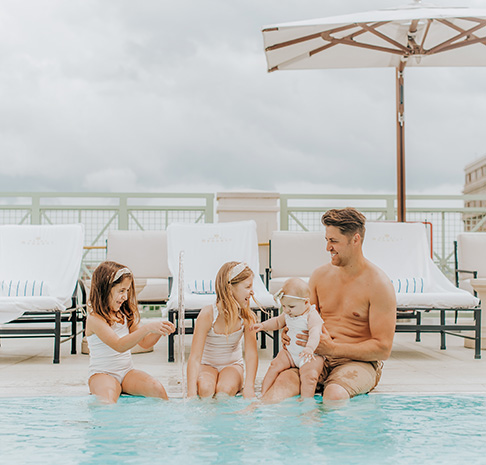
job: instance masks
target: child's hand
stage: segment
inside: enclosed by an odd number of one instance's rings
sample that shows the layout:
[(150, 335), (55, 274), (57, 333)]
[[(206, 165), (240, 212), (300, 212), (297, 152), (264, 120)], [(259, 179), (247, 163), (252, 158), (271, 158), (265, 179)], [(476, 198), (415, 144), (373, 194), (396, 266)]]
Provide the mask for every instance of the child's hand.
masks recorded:
[(144, 326), (146, 326), (150, 333), (164, 335), (162, 336), (167, 336), (175, 331), (175, 327), (173, 323), (169, 321), (158, 321), (154, 322), (148, 323)]
[(251, 325), (250, 329), (251, 331), (255, 331), (257, 332), (263, 330), (263, 324), (261, 323), (256, 323), (252, 325)]
[(314, 352), (311, 348), (307, 347), (305, 347), (301, 352), (299, 355), (301, 357), (306, 361), (304, 362), (308, 362), (312, 360), (315, 360)]

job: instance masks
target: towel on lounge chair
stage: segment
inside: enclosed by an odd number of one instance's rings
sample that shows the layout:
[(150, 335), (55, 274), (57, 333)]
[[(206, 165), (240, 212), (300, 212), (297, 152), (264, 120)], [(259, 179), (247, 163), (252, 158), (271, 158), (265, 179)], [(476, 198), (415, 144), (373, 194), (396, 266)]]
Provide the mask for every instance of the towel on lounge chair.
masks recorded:
[(66, 310), (71, 304), (71, 298), (77, 282), (81, 264), (84, 239), (84, 228), (82, 224), (73, 224), (69, 225), (8, 225), (0, 226), (0, 279), (3, 289), (0, 293), (0, 324), (6, 323), (16, 319), (27, 311)]
[[(254, 221), (232, 222), (208, 224), (170, 224), (167, 230), (168, 244), (168, 263), (173, 279), (172, 291), (167, 306), (169, 310), (178, 307), (179, 252), (184, 250), (184, 275), (185, 283), (205, 282), (214, 281), (220, 267), (226, 262), (233, 261), (246, 262), (254, 274), (254, 280), (253, 287), (256, 299), (264, 307), (274, 307), (275, 305), (272, 295), (267, 291), (259, 274), (259, 261), (256, 225)], [(215, 294), (202, 294), (190, 292), (186, 287), (184, 295), (185, 309), (199, 309), (215, 301)], [(258, 306), (252, 302), (252, 307)]]
[[(468, 292), (457, 288), (440, 270), (430, 257), (430, 247), (427, 240), (427, 232), (424, 223), (367, 222), (363, 250), (364, 256), (383, 270), (394, 283), (397, 299), (397, 308), (448, 308), (452, 309), (467, 308), (474, 308), (480, 301)], [(415, 277), (415, 292), (399, 292), (396, 284), (399, 280), (404, 281), (409, 280), (409, 290)], [(418, 288), (422, 292), (417, 292)]]

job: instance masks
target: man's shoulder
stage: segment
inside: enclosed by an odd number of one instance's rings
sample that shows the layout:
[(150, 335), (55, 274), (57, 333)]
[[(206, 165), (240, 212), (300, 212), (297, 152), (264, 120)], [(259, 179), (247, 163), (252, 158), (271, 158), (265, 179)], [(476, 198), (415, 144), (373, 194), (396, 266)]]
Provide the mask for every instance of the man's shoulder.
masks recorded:
[(331, 263), (327, 263), (327, 264), (322, 265), (317, 268), (312, 272), (311, 277), (311, 278), (321, 276), (321, 275), (329, 273), (331, 271), (332, 267)]
[(378, 266), (368, 260), (367, 261), (367, 272), (370, 280), (375, 288), (378, 287), (383, 287), (392, 290), (393, 286), (391, 280), (385, 272)]

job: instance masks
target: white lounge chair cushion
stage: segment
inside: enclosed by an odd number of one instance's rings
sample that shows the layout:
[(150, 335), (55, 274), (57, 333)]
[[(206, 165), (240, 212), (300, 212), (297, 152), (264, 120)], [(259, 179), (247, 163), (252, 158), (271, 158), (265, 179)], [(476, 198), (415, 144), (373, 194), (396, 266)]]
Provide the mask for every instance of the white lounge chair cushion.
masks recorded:
[(12, 280), (25, 281), (42, 280), (48, 284), (50, 296), (26, 296), (0, 297), (0, 324), (14, 320), (20, 316), (26, 311), (35, 311), (64, 310), (71, 305), (71, 299), (79, 274), (82, 257), (84, 241), (84, 228), (82, 224), (73, 224), (69, 225), (8, 225), (0, 226), (0, 281)]
[[(458, 234), (457, 239), (458, 265), (459, 269), (477, 272), (477, 277), (482, 278), (486, 277), (486, 232), (466, 232)], [(464, 289), (472, 293), (474, 291), (469, 281), (473, 278), (473, 274), (469, 274), (459, 273), (459, 286)]]

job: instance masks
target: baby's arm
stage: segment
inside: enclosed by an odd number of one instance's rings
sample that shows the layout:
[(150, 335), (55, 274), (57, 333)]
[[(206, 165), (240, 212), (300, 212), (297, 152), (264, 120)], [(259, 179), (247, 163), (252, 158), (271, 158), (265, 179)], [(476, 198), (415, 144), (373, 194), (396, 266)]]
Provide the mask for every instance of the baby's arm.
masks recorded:
[(315, 351), (320, 341), (320, 337), (322, 329), (323, 321), (319, 314), (315, 309), (311, 309), (308, 316), (308, 325), (309, 337), (307, 342), (306, 347), (312, 349), (312, 354)]
[(285, 322), (285, 316), (286, 315), (282, 314), (277, 317), (273, 317), (261, 323), (257, 323), (252, 325), (250, 329), (254, 331), (274, 331), (282, 328), (286, 325)]
[(309, 336), (306, 345), (303, 349), (300, 354), (301, 357), (305, 357), (307, 361), (314, 359), (314, 353), (320, 341), (321, 330), (323, 323), (323, 321), (315, 309), (311, 309), (308, 315), (307, 321), (308, 325), (308, 330)]

